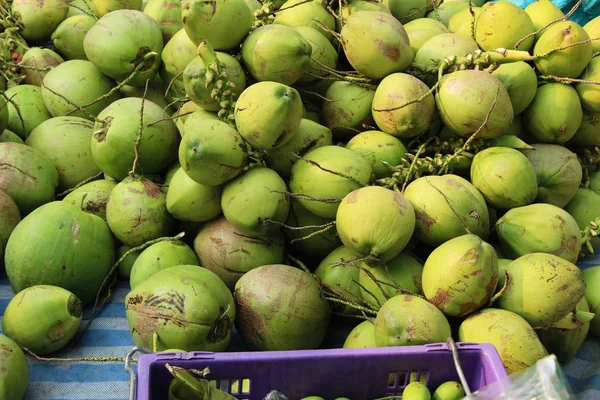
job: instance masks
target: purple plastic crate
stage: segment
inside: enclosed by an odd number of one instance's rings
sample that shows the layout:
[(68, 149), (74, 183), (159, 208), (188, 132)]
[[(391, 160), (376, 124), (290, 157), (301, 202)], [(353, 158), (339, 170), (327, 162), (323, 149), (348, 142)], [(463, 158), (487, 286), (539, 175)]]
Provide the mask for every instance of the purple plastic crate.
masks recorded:
[[(458, 379), (451, 351), (446, 343), (421, 346), (387, 347), (380, 348), (261, 352), (221, 353), (193, 352), (189, 353), (170, 353), (142, 355), (138, 360), (137, 373), (137, 400), (162, 400), (168, 398), (168, 388), (172, 377), (165, 367), (166, 363), (176, 366), (201, 370), (209, 366), (211, 374), (207, 376), (221, 389), (241, 400), (261, 400), (272, 390), (279, 390), (291, 400), (297, 400), (308, 395), (319, 395), (329, 399), (344, 396), (356, 400), (370, 400), (379, 397), (401, 394), (405, 386), (411, 381), (420, 380), (433, 389), (445, 381)], [(492, 383), (507, 375), (494, 346), (487, 344), (457, 343), (459, 358), (463, 371), (472, 391)], [(244, 386), (248, 390), (241, 393)]]

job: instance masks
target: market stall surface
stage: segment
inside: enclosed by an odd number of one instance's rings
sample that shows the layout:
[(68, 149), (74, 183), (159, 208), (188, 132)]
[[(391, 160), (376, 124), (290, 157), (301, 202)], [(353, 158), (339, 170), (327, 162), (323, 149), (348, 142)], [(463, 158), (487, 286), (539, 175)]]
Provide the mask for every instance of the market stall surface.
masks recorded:
[[(125, 371), (123, 362), (54, 362), (38, 361), (28, 356), (30, 367), (30, 380), (25, 400), (121, 400), (129, 398), (129, 374)], [(65, 349), (50, 356), (57, 358), (86, 358), (97, 357), (102, 358), (115, 357), (124, 358), (134, 345), (129, 330), (125, 314), (124, 300), (129, 290), (128, 282), (120, 282), (111, 299), (91, 325), (89, 330), (83, 335), (81, 333), (92, 310), (88, 306), (79, 333)], [(580, 349), (575, 359), (565, 366), (564, 370), (578, 399), (585, 400), (600, 400), (600, 340), (590, 336)], [(335, 325), (331, 331), (323, 347), (340, 346), (345, 332), (349, 332), (350, 326)], [(0, 276), (0, 319), (13, 294), (6, 276)], [(239, 338), (234, 334), (229, 351), (242, 351), (245, 347)], [(600, 256), (585, 261), (579, 264), (582, 269), (600, 264)]]

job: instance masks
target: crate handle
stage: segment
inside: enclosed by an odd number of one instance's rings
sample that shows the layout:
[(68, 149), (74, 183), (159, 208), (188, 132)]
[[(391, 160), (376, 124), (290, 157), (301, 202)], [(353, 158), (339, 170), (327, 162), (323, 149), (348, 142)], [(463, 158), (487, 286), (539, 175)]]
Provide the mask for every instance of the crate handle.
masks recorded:
[(451, 350), (456, 370), (464, 390), (467, 398), (471, 397), (471, 392), (467, 381), (461, 366), (458, 354), (458, 349), (456, 344), (453, 338), (449, 336), (447, 343)]
[(139, 352), (143, 354), (150, 354), (150, 351), (140, 347), (133, 347), (127, 355), (125, 361), (125, 371), (129, 373), (130, 377), (130, 387), (129, 400), (136, 400), (136, 390), (137, 378), (135, 370), (131, 366), (133, 355)]

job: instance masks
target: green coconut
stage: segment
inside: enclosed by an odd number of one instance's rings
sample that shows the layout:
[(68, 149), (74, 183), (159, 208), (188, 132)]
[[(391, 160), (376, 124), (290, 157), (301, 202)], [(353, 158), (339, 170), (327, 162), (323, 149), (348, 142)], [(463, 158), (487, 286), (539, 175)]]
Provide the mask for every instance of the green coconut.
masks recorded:
[(412, 381), (406, 386), (402, 392), (402, 398), (405, 400), (431, 400), (431, 393), (426, 384), (419, 381)]
[(160, 27), (163, 37), (163, 42), (166, 44), (179, 30), (183, 29), (182, 14), (182, 0), (154, 0), (144, 7), (143, 12), (148, 15), (156, 21)]
[(41, 1), (25, 0), (12, 0), (12, 12), (20, 14), (22, 29), (19, 33), (28, 41), (42, 43), (50, 38), (52, 33), (62, 21), (66, 18), (69, 11), (69, 7), (66, 2), (59, 0), (45, 0)]
[[(533, 46), (535, 37), (533, 34), (536, 29), (529, 15), (519, 6), (508, 1), (502, 1), (498, 2), (488, 2), (483, 5), (475, 29), (475, 38), (479, 46), (484, 50), (489, 51), (501, 48), (508, 49), (515, 49), (515, 45), (519, 44), (516, 50), (527, 51)], [(527, 39), (520, 40), (528, 35)]]
[(191, 101), (187, 101), (181, 105), (173, 115), (175, 117), (175, 123), (181, 136), (183, 136), (184, 130), (183, 128), (189, 116), (193, 114), (197, 111), (203, 111), (207, 114), (214, 115), (217, 117), (214, 119), (218, 119), (218, 117), (215, 113), (211, 113), (207, 111), (203, 110), (197, 105)]
[(180, 241), (170, 240), (156, 243), (143, 250), (137, 257), (132, 267), (130, 274), (130, 287), (133, 289), (151, 276), (169, 267), (181, 265), (200, 265), (194, 251), (187, 245)]
[(462, 177), (450, 174), (439, 176), (428, 176), (419, 178), (408, 185), (405, 190), (404, 195), (414, 208), (416, 215), (415, 237), (421, 241), (433, 247), (437, 247), (447, 241), (462, 235), (466, 232), (470, 232), (485, 240), (489, 234), (490, 224), (488, 208), (484, 198), (474, 185)]
[[(135, 261), (141, 252), (139, 251), (135, 251), (128, 254), (119, 265), (119, 276), (124, 279), (129, 279), (133, 265)], [(116, 252), (116, 257), (119, 261), (127, 252), (131, 250), (131, 246), (123, 245), (118, 248)]]
[(248, 161), (247, 149), (244, 140), (236, 130), (228, 124), (219, 120), (205, 119), (199, 119), (193, 120), (191, 116), (186, 122), (184, 131), (186, 132), (180, 144), (179, 151), (179, 160), (183, 169), (189, 177), (200, 184), (212, 186), (220, 185), (234, 178), (241, 173)]
[(500, 65), (492, 74), (500, 80), (507, 90), (513, 107), (514, 115), (522, 113), (531, 103), (534, 99), (538, 88), (536, 74), (533, 68), (523, 61), (509, 63)]
[[(177, 118), (176, 124), (179, 123), (178, 127), (180, 131), (180, 135), (183, 137), (186, 131), (186, 126), (188, 131), (194, 131), (197, 129), (196, 124), (203, 120), (210, 120), (217, 121), (221, 122), (219, 118), (217, 113), (208, 111), (205, 110), (191, 102), (190, 103), (195, 105), (195, 109), (189, 109), (188, 113), (191, 113), (187, 116), (190, 118), (185, 117), (185, 122), (181, 123), (180, 118)], [(183, 106), (177, 114), (183, 116), (186, 109)]]
[(98, 68), (90, 62), (85, 60), (71, 60), (63, 63), (53, 69), (46, 75), (42, 89), (43, 102), (52, 116), (75, 116), (90, 119), (99, 115), (102, 110), (121, 97), (118, 91), (113, 91), (115, 84), (113, 80), (102, 74)]
[(158, 77), (151, 81), (149, 81), (148, 87), (138, 87), (127, 85), (121, 86), (119, 90), (123, 97), (131, 97), (144, 98), (152, 102), (161, 107), (167, 116), (173, 115), (173, 110), (164, 95), (163, 87), (163, 83)]
[(394, 0), (384, 0), (383, 2), (389, 9), (392, 15), (404, 24), (416, 19), (425, 17), (427, 10), (428, 0), (412, 0), (408, 1)]
[(15, 143), (24, 144), (24, 142), (18, 135), (11, 131), (7, 129), (5, 129), (0, 135), (0, 141), (1, 143), (10, 142)]
[[(580, 98), (582, 107), (588, 111), (596, 113), (600, 112), (600, 90), (594, 83), (584, 83), (580, 82), (575, 84), (575, 88)], [(593, 57), (582, 74), (578, 79), (597, 82), (600, 78), (600, 57)]]
[(295, 28), (311, 46), (312, 50), (310, 63), (306, 73), (299, 81), (299, 83), (313, 82), (318, 80), (321, 77), (325, 77), (330, 75), (330, 70), (336, 70), (338, 59), (338, 54), (336, 49), (322, 32), (309, 26), (299, 26)]
[(593, 190), (596, 194), (600, 194), (600, 171), (592, 172), (589, 176), (589, 184), (588, 189)]
[(343, 348), (370, 348), (377, 347), (375, 341), (375, 330), (374, 324), (371, 320), (366, 320), (357, 325), (348, 335), (343, 345)]
[(171, 215), (180, 220), (199, 222), (209, 221), (221, 214), (221, 195), (223, 190), (221, 186), (209, 186), (200, 184), (196, 182), (187, 175), (183, 169), (179, 167), (172, 177), (169, 183), (169, 188), (166, 194), (166, 201), (167, 209)]
[(477, 23), (478, 18), (481, 13), (481, 7), (472, 7), (471, 9), (467, 8), (461, 10), (457, 12), (451, 16), (448, 22), (448, 31), (458, 34), (462, 35), (469, 38), (475, 39), (475, 27)]
[(159, 69), (159, 73), (165, 86), (165, 91), (168, 89), (166, 96), (171, 102), (179, 98), (186, 97), (182, 73), (186, 67), (197, 55), (197, 47), (189, 38), (185, 29), (181, 29), (165, 44), (161, 56), (162, 62)]
[(265, 265), (248, 272), (239, 279), (235, 287), (234, 296), (237, 314), (235, 326), (243, 340), (253, 350), (267, 351), (280, 350), (300, 350), (317, 348), (322, 344), (330, 317), (330, 308), (327, 301), (321, 297), (321, 287), (311, 275), (299, 269), (285, 265)]
[(583, 27), (586, 32), (589, 35), (590, 39), (593, 39), (592, 44), (594, 53), (600, 51), (600, 41), (597, 39), (600, 38), (600, 16), (599, 16), (592, 19)]
[[(212, 92), (216, 89), (217, 85), (216, 81), (208, 82), (207, 77), (207, 68), (203, 59), (198, 56), (190, 61), (183, 71), (183, 82), (186, 93), (190, 100), (194, 102), (206, 111), (219, 111), (221, 107), (218, 100), (213, 99)], [(246, 86), (246, 80), (244, 72), (239, 62), (232, 56), (226, 53), (220, 52), (216, 52), (216, 57), (225, 74), (233, 86), (230, 87), (231, 92), (237, 97), (243, 92)]]
[(291, 250), (300, 255), (312, 257), (319, 261), (336, 248), (342, 244), (334, 227), (334, 219), (320, 217), (310, 212), (303, 207), (298, 200), (292, 198), (290, 204), (290, 212), (288, 218), (285, 223), (288, 226), (302, 229), (284, 229), (284, 233), (288, 241)]
[(88, 183), (76, 189), (67, 195), (63, 200), (81, 208), (81, 210), (98, 216), (105, 220), (106, 220), (106, 204), (112, 190), (117, 184), (117, 182), (113, 180), (103, 179)]
[(258, 28), (246, 37), (242, 45), (242, 61), (250, 74), (256, 81), (272, 81), (288, 85), (292, 85), (301, 79), (309, 68), (312, 51), (311, 45), (295, 28), (279, 24), (269, 24)]
[(328, 12), (321, 1), (315, 0), (308, 1), (302, 0), (287, 0), (279, 9), (276, 13), (273, 23), (296, 27), (300, 27), (304, 26), (316, 29), (321, 33), (329, 40), (333, 40), (333, 35), (329, 30), (334, 31), (336, 27), (336, 21), (333, 15)]
[(65, 58), (70, 60), (77, 59), (86, 60), (87, 58), (84, 49), (84, 38), (87, 33), (98, 20), (88, 15), (76, 15), (78, 16), (69, 17), (61, 23), (53, 33), (51, 39), (55, 47)]
[[(106, 222), (99, 217), (84, 212), (68, 202), (56, 201), (41, 206), (24, 218), (13, 231), (6, 247), (5, 262), (7, 274), (15, 294), (26, 288), (37, 285), (48, 285), (57, 286), (70, 291), (86, 305), (93, 301), (105, 278), (115, 261), (114, 242)], [(48, 246), (48, 238), (52, 238), (52, 246)]]
[(9, 237), (14, 229), (21, 220), (20, 212), (15, 202), (4, 192), (0, 190), (0, 260), (4, 260), (4, 253)]
[(96, 11), (93, 4), (93, 0), (74, 0), (69, 3), (69, 11), (67, 15), (67, 18), (77, 15), (87, 15), (97, 17)]
[(332, 145), (332, 133), (330, 129), (326, 127), (308, 119), (302, 118), (295, 132), (287, 143), (267, 152), (271, 162), (271, 168), (277, 172), (283, 179), (289, 179), (293, 165), (298, 159), (297, 155), (301, 157), (312, 150), (324, 146)]
[[(435, 110), (435, 100), (433, 95), (429, 94), (429, 88), (425, 83), (409, 74), (401, 73), (395, 73), (385, 77), (377, 87), (372, 104), (372, 115), (377, 125), (382, 131), (403, 139), (418, 136), (425, 132), (430, 126), (434, 118)], [(406, 106), (407, 103), (418, 98), (422, 100)]]
[(368, 125), (372, 123), (371, 109), (373, 99), (375, 94), (375, 90), (363, 87), (344, 81), (336, 81), (326, 90), (325, 97), (329, 100), (323, 103), (321, 110), (321, 117), (324, 125), (330, 129), (335, 137), (345, 138), (354, 136), (357, 130), (364, 125)]
[(525, 319), (512, 312), (495, 308), (486, 308), (477, 313), (470, 316), (461, 323), (458, 334), (459, 340), (464, 342), (487, 343), (494, 345), (508, 374), (516, 373), (533, 365), (548, 354), (535, 332)]
[(91, 0), (93, 4), (95, 10), (98, 15), (102, 16), (111, 12), (124, 9), (141, 10), (143, 4), (143, 0)]
[(582, 113), (582, 122), (574, 136), (569, 141), (569, 143), (584, 146), (600, 146), (600, 113), (593, 113), (584, 109)]
[(124, 244), (134, 247), (138, 246), (148, 241), (169, 235), (173, 221), (166, 207), (166, 197), (158, 185), (144, 178), (126, 178), (115, 186), (111, 192), (106, 207), (106, 216), (108, 225), (115, 236)]
[(575, 219), (564, 210), (554, 205), (541, 203), (511, 209), (497, 221), (495, 228), (503, 253), (508, 257), (514, 259), (530, 253), (539, 252), (553, 254), (573, 263), (577, 261), (582, 245), (580, 229)]
[(30, 85), (41, 86), (44, 78), (48, 71), (54, 67), (64, 62), (63, 58), (61, 57), (55, 52), (49, 49), (33, 47), (26, 51), (19, 63), (23, 77), (23, 82)]
[(37, 208), (53, 200), (56, 187), (58, 183), (58, 173), (52, 161), (41, 152), (23, 144), (6, 142), (0, 144), (0, 163), (4, 166), (0, 171), (0, 189), (14, 200), (23, 216), (28, 214)]
[(290, 141), (298, 128), (302, 117), (302, 102), (299, 91), (289, 86), (275, 82), (259, 82), (245, 89), (238, 98), (235, 107), (235, 124), (238, 132), (247, 142), (255, 148), (263, 150), (271, 150), (283, 145)]
[(505, 266), (505, 271), (508, 275), (509, 282), (505, 290), (497, 301), (498, 307), (515, 313), (521, 316), (534, 328), (545, 327), (558, 322), (572, 312), (585, 294), (585, 285), (581, 271), (576, 265), (555, 255), (537, 252), (524, 255)]
[(5, 335), (0, 334), (0, 360), (2, 360), (2, 368), (0, 368), (0, 398), (8, 400), (19, 400), (23, 398), (28, 387), (29, 373), (29, 369), (26, 357), (19, 345)]
[(360, 285), (360, 292), (363, 300), (379, 308), (389, 299), (398, 295), (411, 293), (414, 294), (421, 294), (423, 289), (422, 285), (423, 263), (407, 252), (403, 252), (383, 265), (375, 267), (367, 267), (364, 263), (360, 268), (358, 281)]
[(201, 228), (194, 240), (194, 249), (201, 265), (218, 275), (228, 288), (233, 291), (238, 280), (247, 272), (263, 265), (283, 262), (285, 254), (284, 249), (284, 239), (277, 233), (266, 235), (248, 235), (240, 233), (236, 228), (223, 217), (221, 217), (208, 223)]
[(536, 171), (538, 186), (538, 195), (535, 201), (552, 204), (562, 208), (573, 198), (582, 181), (583, 172), (582, 167), (575, 153), (560, 145), (548, 144), (533, 144), (534, 150), (521, 149), (521, 152), (527, 157), (534, 167)]
[(416, 54), (425, 42), (435, 36), (449, 32), (449, 30), (440, 22), (430, 18), (418, 18), (403, 25), (407, 33), (411, 47)]
[(413, 60), (413, 52), (410, 47), (409, 38), (402, 24), (391, 14), (379, 11), (360, 11), (349, 16), (340, 33), (340, 40), (349, 63), (360, 73), (374, 79), (380, 79), (392, 73), (405, 71), (411, 64)]
[[(94, 124), (94, 131), (91, 141), (91, 152), (96, 165), (106, 174), (119, 180), (124, 179), (133, 168), (136, 159), (135, 171), (147, 174), (159, 174), (168, 168), (177, 157), (177, 151), (180, 140), (180, 136), (173, 122), (167, 116), (161, 107), (150, 101), (132, 97), (118, 100), (102, 111), (98, 116), (99, 121)], [(140, 135), (140, 130), (142, 102), (143, 102), (143, 128)]]
[(495, 292), (498, 280), (498, 268), (497, 255), (493, 247), (474, 234), (466, 234), (452, 239), (437, 247), (429, 256), (424, 265), (422, 278), (423, 292), (428, 301), (436, 306), (447, 315), (455, 317), (461, 317), (469, 314), (488, 304), (490, 299)]
[[(86, 57), (104, 74), (118, 81), (128, 79), (127, 84), (134, 86), (145, 86), (146, 80), (151, 80), (157, 75), (161, 60), (161, 54), (163, 50), (163, 42), (161, 30), (156, 21), (140, 11), (127, 9), (107, 13), (95, 24), (91, 28), (85, 36), (83, 44)], [(135, 70), (137, 72), (129, 79)]]
[(437, 71), (438, 66), (445, 58), (454, 56), (459, 57), (473, 52), (479, 49), (477, 44), (474, 39), (457, 33), (443, 33), (434, 36), (421, 45), (414, 58), (414, 63), (419, 69), (428, 70), (433, 70)]
[[(456, 1), (446, 1), (436, 7), (431, 11), (428, 12), (426, 16), (429, 18), (439, 21), (444, 24), (444, 26), (448, 27), (450, 19), (454, 15), (462, 10), (469, 8), (469, 1), (465, 0), (458, 0)], [(432, 4), (433, 2), (428, 3)]]
[(336, 216), (336, 228), (342, 243), (360, 257), (371, 257), (384, 261), (388, 261), (394, 258), (405, 248), (413, 234), (415, 227), (415, 212), (410, 202), (398, 192), (377, 186), (367, 186), (353, 191), (344, 197), (338, 208)]
[[(296, 194), (301, 205), (309, 211), (324, 218), (335, 218), (339, 203), (345, 195), (367, 184), (371, 180), (372, 168), (370, 162), (357, 153), (345, 148), (336, 146), (323, 146), (307, 153), (304, 159), (297, 161), (292, 168), (289, 186), (292, 193)], [(318, 199), (316, 201), (308, 198)]]
[[(564, 210), (568, 212), (577, 222), (581, 231), (589, 227), (590, 222), (595, 221), (600, 217), (600, 195), (589, 189), (580, 188), (566, 206), (564, 206)], [(592, 243), (595, 248), (600, 244), (600, 239), (595, 238), (592, 239)]]
[(536, 33), (535, 40), (538, 40), (546, 31), (549, 24), (564, 17), (564, 14), (559, 7), (549, 0), (538, 0), (528, 5), (524, 10), (529, 16), (533, 24)]
[(378, 347), (417, 345), (445, 342), (451, 335), (451, 329), (448, 321), (442, 312), (432, 304), (419, 297), (407, 295), (399, 295), (387, 300), (380, 309), (375, 320), (375, 341)]
[(250, 31), (253, 23), (253, 16), (244, 0), (219, 0), (215, 1), (201, 0), (182, 0), (182, 19), (183, 25), (190, 39), (198, 46), (202, 40), (208, 40), (215, 50), (229, 50), (238, 46)]
[(58, 172), (59, 176), (58, 190), (63, 191), (75, 186), (84, 180), (98, 174), (100, 170), (96, 165), (92, 157), (90, 144), (93, 131), (93, 123), (85, 119), (77, 117), (57, 117), (46, 120), (36, 127), (26, 139), (25, 144), (41, 152), (52, 161)]
[(348, 16), (354, 13), (362, 11), (379, 11), (389, 13), (391, 13), (388, 6), (383, 2), (374, 2), (366, 0), (353, 0), (346, 3), (342, 3), (341, 11), (339, 14), (343, 23), (340, 20), (336, 19), (336, 31), (339, 33), (343, 24), (345, 24), (346, 20)]
[[(361, 298), (361, 288), (358, 283), (360, 270), (352, 261), (356, 256), (351, 250), (344, 246), (339, 246), (331, 252), (320, 262), (315, 271), (315, 275), (326, 285), (333, 289), (336, 296), (355, 302)], [(344, 315), (358, 315), (360, 311), (350, 306), (334, 302), (329, 303), (334, 312)]]
[(583, 270), (582, 274), (586, 285), (585, 297), (589, 305), (589, 311), (595, 313), (594, 319), (590, 322), (590, 332), (597, 336), (600, 336), (600, 290), (597, 289), (600, 282), (600, 266), (595, 266)]
[[(39, 86), (25, 84), (12, 87), (4, 92), (5, 97), (12, 100), (6, 106), (8, 110), (8, 124), (6, 127), (18, 135), (23, 139), (27, 138), (31, 131), (44, 121), (53, 117), (45, 105), (42, 96), (42, 90)], [(55, 70), (56, 69), (52, 69), (46, 77)]]
[(491, 147), (476, 154), (472, 162), (470, 174), (472, 184), (479, 190), (490, 207), (498, 209), (509, 209), (527, 205), (533, 203), (538, 194), (538, 187), (536, 170), (528, 158), (517, 150), (504, 147)]
[(533, 50), (533, 54), (536, 67), (542, 75), (551, 75), (570, 78), (577, 78), (585, 69), (592, 57), (593, 49), (592, 42), (588, 41), (590, 38), (586, 31), (579, 25), (571, 21), (563, 21), (550, 26), (546, 30), (537, 41)]
[(446, 381), (436, 388), (436, 389), (432, 396), (432, 400), (462, 400), (465, 396), (465, 392), (463, 386), (459, 382), (453, 381)]
[(57, 351), (64, 347), (75, 335), (81, 323), (83, 310), (81, 301), (72, 293), (60, 287), (45, 285), (36, 285), (24, 289), (15, 295), (5, 309), (2, 321), (2, 328), (5, 334), (19, 344), (40, 355), (49, 354)]
[[(289, 213), (289, 198), (284, 194), (287, 190), (285, 181), (273, 170), (265, 167), (256, 167), (227, 183), (223, 190), (221, 198), (221, 208), (226, 219), (238, 230), (244, 234), (266, 234), (277, 230), (287, 218)], [(252, 203), (252, 207), (247, 206)]]
[(125, 299), (126, 314), (135, 345), (151, 349), (156, 342), (158, 352), (174, 348), (186, 351), (224, 351), (228, 346), (231, 336), (231, 329), (236, 316), (236, 309), (231, 293), (226, 286), (215, 274), (208, 270), (195, 265), (180, 265), (161, 270), (144, 281), (129, 293)]
[(497, 77), (484, 71), (474, 70), (460, 70), (444, 76), (441, 81), (435, 98), (437, 107), (444, 124), (459, 136), (468, 137), (478, 131), (478, 138), (494, 138), (503, 134), (507, 131), (514, 118), (514, 112), (509, 94), (506, 88)]
[[(583, 118), (583, 114), (579, 97), (576, 90), (572, 86), (561, 83), (548, 83), (538, 88), (537, 92), (533, 101), (529, 107), (524, 111), (524, 122), (529, 134), (539, 141), (545, 143), (556, 143), (561, 144), (566, 142), (572, 138), (580, 127)], [(551, 108), (552, 112), (548, 113)]]
[(407, 150), (403, 143), (395, 137), (386, 133), (375, 130), (370, 130), (359, 133), (355, 136), (347, 143), (346, 147), (362, 156), (371, 162), (374, 174), (376, 178), (384, 178), (392, 175), (392, 171), (384, 163), (394, 166), (399, 165)]

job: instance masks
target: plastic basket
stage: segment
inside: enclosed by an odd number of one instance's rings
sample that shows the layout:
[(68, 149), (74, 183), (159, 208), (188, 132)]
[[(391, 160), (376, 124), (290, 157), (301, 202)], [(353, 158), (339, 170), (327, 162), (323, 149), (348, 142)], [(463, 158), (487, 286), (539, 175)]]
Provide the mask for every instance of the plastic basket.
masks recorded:
[[(447, 344), (442, 343), (433, 345), (356, 349), (343, 349), (296, 351), (221, 353), (207, 353), (203, 352), (148, 354), (139, 357), (137, 369), (136, 400), (163, 400), (168, 398), (168, 388), (173, 376), (165, 368), (166, 363), (188, 369), (193, 368), (201, 370), (209, 366), (210, 372), (207, 378), (222, 390), (241, 400), (262, 400), (272, 390), (279, 390), (291, 400), (297, 400), (308, 395), (319, 395), (329, 399), (344, 396), (356, 400), (369, 400), (385, 396), (399, 395), (409, 382), (419, 380), (433, 389), (445, 381), (459, 379), (455, 367), (451, 350)], [(506, 373), (496, 350), (491, 344), (457, 343), (459, 361), (469, 386), (473, 391), (505, 377)]]

